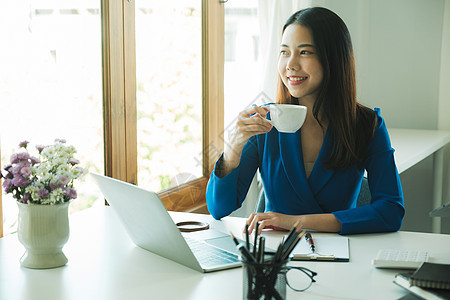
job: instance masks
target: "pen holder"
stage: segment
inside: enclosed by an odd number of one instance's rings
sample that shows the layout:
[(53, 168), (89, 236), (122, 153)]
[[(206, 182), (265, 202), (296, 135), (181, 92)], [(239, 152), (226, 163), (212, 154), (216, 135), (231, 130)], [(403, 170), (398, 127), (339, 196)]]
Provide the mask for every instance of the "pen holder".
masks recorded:
[(259, 299), (286, 299), (286, 278), (287, 266), (286, 268), (287, 261), (276, 263), (272, 263), (271, 261), (267, 261), (260, 263), (247, 262), (243, 262), (243, 299), (250, 299), (254, 300)]

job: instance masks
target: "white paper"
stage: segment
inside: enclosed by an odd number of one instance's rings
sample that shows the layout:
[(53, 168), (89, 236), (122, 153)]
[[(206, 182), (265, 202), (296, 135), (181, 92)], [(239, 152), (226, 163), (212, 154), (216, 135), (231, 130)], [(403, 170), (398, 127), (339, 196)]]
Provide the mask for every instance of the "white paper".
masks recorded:
[(309, 259), (315, 259), (315, 257), (324, 256), (326, 257), (331, 256), (335, 259), (344, 260), (349, 260), (349, 242), (348, 237), (336, 236), (316, 236), (312, 236), (314, 242), (315, 248), (315, 252), (313, 253), (308, 242), (305, 238), (302, 238), (292, 252), (292, 255), (294, 255), (294, 259), (302, 258)]

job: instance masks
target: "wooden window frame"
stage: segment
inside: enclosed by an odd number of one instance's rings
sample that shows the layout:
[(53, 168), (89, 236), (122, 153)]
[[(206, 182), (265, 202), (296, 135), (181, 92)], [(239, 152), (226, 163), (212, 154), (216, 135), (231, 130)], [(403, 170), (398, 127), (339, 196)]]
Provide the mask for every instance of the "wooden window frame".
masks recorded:
[[(137, 121), (136, 98), (136, 59), (135, 36), (135, 2), (131, 0), (103, 0), (101, 5), (102, 17), (103, 118), (104, 122), (104, 161), (105, 175), (132, 183), (137, 184)], [(207, 182), (215, 162), (223, 150), (224, 110), (224, 5), (218, 0), (202, 0), (202, 142), (203, 156), (202, 177), (187, 183), (159, 193), (161, 199), (168, 210), (191, 212), (207, 212), (205, 195)]]

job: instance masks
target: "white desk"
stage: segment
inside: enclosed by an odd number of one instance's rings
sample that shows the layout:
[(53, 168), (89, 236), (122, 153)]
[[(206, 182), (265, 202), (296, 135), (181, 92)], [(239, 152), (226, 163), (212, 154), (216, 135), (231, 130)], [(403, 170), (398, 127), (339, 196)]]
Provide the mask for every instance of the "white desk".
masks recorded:
[(438, 130), (428, 130), (402, 129), (390, 128), (388, 130), (392, 146), (395, 150), (395, 158), (399, 174), (401, 173), (433, 154), (439, 156), (443, 155), (443, 147), (450, 143), (450, 131)]
[[(242, 299), (242, 268), (203, 274), (153, 254), (135, 246), (129, 239), (110, 207), (90, 209), (70, 216), (71, 236), (64, 250), (69, 260), (68, 265), (60, 268), (45, 270), (33, 270), (20, 267), (19, 260), (24, 250), (18, 241), (16, 235), (10, 235), (0, 240), (0, 300), (46, 300), (97, 299), (101, 300), (144, 299), (227, 299)], [(392, 247), (400, 249), (412, 249), (427, 250), (435, 262), (450, 263), (450, 235), (442, 235), (405, 232), (359, 235), (350, 236), (350, 262), (292, 262), (292, 264), (302, 265), (318, 272), (317, 281), (310, 289), (302, 293), (296, 293), (288, 289), (288, 299), (397, 299), (406, 293), (391, 282), (397, 271), (376, 269), (371, 266), (371, 260), (376, 254), (379, 248)], [(174, 219), (179, 220), (197, 218), (208, 222), (215, 228), (239, 234), (246, 219), (228, 217), (221, 221), (215, 221), (210, 216), (178, 213), (173, 213)], [(266, 233), (268, 246), (276, 248), (282, 233)]]
[[(436, 130), (395, 129), (388, 129), (392, 146), (395, 150), (395, 158), (397, 167), (400, 174), (431, 155), (434, 155), (433, 166), (434, 177), (433, 184), (433, 195), (432, 199), (433, 205), (433, 209), (438, 207), (443, 204), (442, 194), (443, 188), (444, 160), (444, 153), (443, 148), (450, 143), (450, 131)], [(433, 218), (432, 231), (436, 233), (441, 232), (441, 218)]]

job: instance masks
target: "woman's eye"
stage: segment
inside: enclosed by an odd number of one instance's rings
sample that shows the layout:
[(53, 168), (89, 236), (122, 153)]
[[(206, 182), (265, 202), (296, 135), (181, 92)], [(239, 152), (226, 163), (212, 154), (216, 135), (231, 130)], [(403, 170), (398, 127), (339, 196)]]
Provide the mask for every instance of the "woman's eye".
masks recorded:
[(280, 53), (280, 55), (287, 55), (287, 51), (285, 50), (281, 50)]
[(313, 54), (313, 52), (306, 50), (302, 50), (300, 53), (303, 55)]

